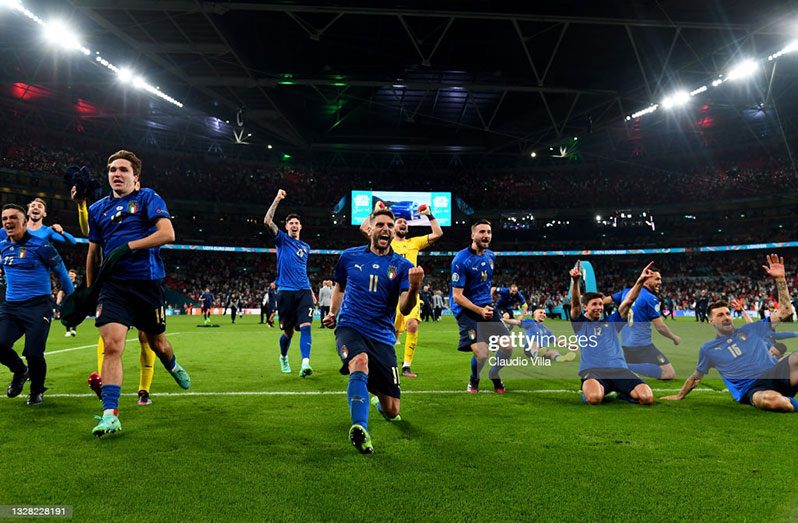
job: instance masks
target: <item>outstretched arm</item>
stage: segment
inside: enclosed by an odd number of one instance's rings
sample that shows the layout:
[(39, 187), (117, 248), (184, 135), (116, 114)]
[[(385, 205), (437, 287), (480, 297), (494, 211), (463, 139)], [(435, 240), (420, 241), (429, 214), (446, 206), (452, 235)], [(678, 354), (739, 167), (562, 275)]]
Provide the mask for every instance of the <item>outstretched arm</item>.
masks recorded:
[(754, 320), (752, 319), (745, 309), (742, 303), (736, 299), (732, 299), (731, 302), (732, 307), (737, 311), (741, 313), (746, 323), (753, 323)]
[(634, 285), (627, 294), (623, 301), (618, 308), (618, 313), (623, 319), (627, 318), (630, 309), (639, 295), (646, 280), (653, 274), (650, 269), (654, 262), (650, 262), (643, 270)]
[(766, 257), (767, 265), (762, 265), (768, 275), (775, 281), (777, 289), (779, 306), (778, 315), (771, 315), (770, 320), (774, 327), (783, 321), (787, 320), (792, 316), (793, 312), (792, 302), (786, 280), (786, 276), (783, 258), (775, 254), (771, 254)]
[(675, 395), (672, 395), (661, 398), (662, 400), (671, 401), (681, 400), (689, 394), (693, 389), (697, 387), (703, 378), (704, 374), (696, 370), (688, 377), (679, 393)]
[(571, 319), (580, 317), (582, 313), (580, 284), (581, 274), (581, 264), (578, 260), (576, 266), (569, 271), (572, 282), (571, 289), (571, 304), (570, 306), (571, 310), (570, 315)]
[(432, 231), (428, 236), (428, 242), (432, 244), (443, 236), (443, 232), (442, 228), (437, 220), (431, 213), (429, 206), (423, 205), (419, 207), (420, 214), (427, 215)]
[(276, 196), (272, 203), (268, 209), (266, 214), (264, 217), (264, 224), (275, 236), (278, 234), (279, 230), (277, 226), (274, 222), (274, 216), (277, 208), (279, 204), (286, 196), (286, 191), (279, 189)]

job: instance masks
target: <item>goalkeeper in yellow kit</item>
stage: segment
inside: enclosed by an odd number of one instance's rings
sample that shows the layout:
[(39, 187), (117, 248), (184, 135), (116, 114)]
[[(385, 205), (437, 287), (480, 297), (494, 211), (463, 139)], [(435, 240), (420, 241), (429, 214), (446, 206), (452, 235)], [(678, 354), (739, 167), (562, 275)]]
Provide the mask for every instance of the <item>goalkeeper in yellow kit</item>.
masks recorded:
[[(409, 225), (406, 219), (402, 217), (397, 217), (394, 230), (395, 236), (391, 243), (392, 250), (406, 259), (416, 266), (419, 251), (426, 248), (443, 236), (442, 228), (431, 212), (428, 205), (423, 204), (418, 207), (419, 214), (427, 216), (432, 232), (427, 235), (408, 238)], [(406, 331), (404, 357), (402, 367), (402, 376), (409, 378), (416, 378), (417, 374), (413, 373), (411, 369), (418, 340), (418, 329), (420, 321), (420, 311), (421, 303), (419, 299), (410, 314), (404, 316), (397, 307), (394, 326), (396, 331), (397, 340), (401, 333)], [(367, 218), (361, 225), (361, 232), (368, 237), (370, 225)], [(374, 209), (378, 210), (385, 207), (384, 202), (378, 202)]]
[[(140, 375), (137, 405), (144, 406), (152, 404), (150, 397), (150, 389), (153, 377), (156, 354), (151, 349), (144, 334), (139, 331), (138, 336), (141, 348), (140, 355)], [(100, 375), (104, 357), (104, 342), (100, 336), (97, 347), (98, 371), (90, 374), (88, 380), (89, 387), (101, 400), (102, 379)], [(76, 187), (72, 187), (71, 192), (72, 199), (78, 204), (78, 215), (81, 231), (86, 237), (89, 233), (88, 212), (86, 200), (78, 197)], [(136, 190), (140, 189), (137, 183)]]

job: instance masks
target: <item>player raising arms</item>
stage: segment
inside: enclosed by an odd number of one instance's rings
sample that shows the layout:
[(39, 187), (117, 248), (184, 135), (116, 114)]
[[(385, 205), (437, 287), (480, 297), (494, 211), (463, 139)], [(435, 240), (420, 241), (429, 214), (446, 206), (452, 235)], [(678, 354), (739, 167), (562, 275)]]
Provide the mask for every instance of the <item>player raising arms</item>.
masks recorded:
[(89, 209), (89, 246), (86, 265), (86, 284), (90, 287), (97, 279), (101, 256), (105, 264), (117, 259), (109, 277), (101, 283), (95, 324), (99, 329), (104, 345), (104, 357), (101, 374), (103, 382), (101, 393), (104, 414), (92, 432), (98, 437), (121, 430), (117, 409), (123, 380), (122, 356), (127, 332), (132, 325), (145, 334), (150, 346), (181, 388), (188, 389), (191, 383), (188, 373), (176, 362), (172, 347), (165, 334), (164, 297), (162, 283), (165, 273), (163, 262), (160, 256), (160, 247), (175, 240), (171, 218), (163, 199), (151, 189), (135, 189), (141, 173), (141, 160), (132, 152), (120, 150), (109, 157), (107, 164), (109, 184), (112, 190), (110, 195), (94, 203)]
[(787, 284), (783, 259), (774, 253), (766, 257), (767, 265), (762, 265), (766, 272), (775, 282), (780, 306), (777, 313), (760, 321), (748, 323), (737, 329), (734, 325), (728, 302), (718, 301), (708, 305), (708, 321), (715, 329), (716, 337), (701, 346), (696, 369), (686, 381), (678, 394), (661, 398), (665, 400), (682, 400), (697, 386), (713, 366), (717, 369), (733, 398), (739, 403), (752, 405), (758, 409), (785, 412), (798, 412), (798, 401), (794, 398), (798, 391), (798, 352), (793, 352), (777, 361), (770, 351), (775, 326), (789, 319), (793, 312), (790, 295)]
[[(391, 243), (393, 251), (411, 262), (414, 267), (418, 265), (418, 252), (428, 247), (443, 236), (443, 231), (437, 220), (432, 214), (428, 205), (422, 204), (418, 209), (419, 214), (427, 216), (432, 230), (430, 234), (408, 238), (409, 226), (408, 221), (402, 217), (396, 218), (395, 223), (394, 238)], [(397, 337), (406, 330), (404, 357), (402, 368), (402, 376), (415, 379), (418, 375), (411, 370), (418, 341), (418, 329), (420, 321), (420, 303), (417, 299), (417, 304), (409, 315), (404, 315), (398, 309), (395, 318), (395, 329)], [(368, 239), (369, 235), (369, 218), (361, 226), (361, 231)], [(386, 208), (383, 202), (378, 202), (375, 209)]]
[(409, 314), (417, 304), (419, 288), (423, 280), (424, 272), (391, 249), (391, 241), (394, 237), (395, 221), (393, 213), (386, 209), (375, 210), (370, 219), (370, 245), (347, 249), (342, 253), (336, 266), (331, 308), (323, 323), (328, 328), (335, 328), (337, 315), (336, 343), (338, 352), (343, 364), (340, 371), (344, 375), (349, 374), (347, 396), (352, 424), (349, 433), (350, 440), (360, 453), (369, 454), (374, 451), (368, 429), (369, 405), (369, 391), (378, 398), (377, 408), (387, 420), (399, 420), (400, 383), (394, 346), (395, 341), (394, 318), (398, 304), (400, 313)]
[[(492, 237), (491, 223), (487, 220), (479, 220), (471, 226), (471, 246), (458, 252), (452, 261), (451, 270), (450, 302), (452, 313), (457, 319), (460, 337), (458, 351), (472, 352), (471, 371), (467, 392), (474, 394), (478, 393), (481, 372), (489, 356), (487, 342), (490, 335), (509, 336), (509, 332), (492, 307), (491, 285), (496, 256), (489, 248)], [(509, 355), (505, 351), (496, 358), (496, 364), (490, 369), (489, 377), (493, 382), (495, 393), (505, 394), (505, 386), (500, 378), (499, 373)]]
[(285, 219), (285, 227), (287, 234), (278, 228), (274, 221), (274, 215), (279, 204), (286, 196), (286, 192), (280, 189), (264, 217), (264, 225), (274, 234), (277, 253), (277, 275), (276, 283), (278, 290), (277, 298), (280, 327), (283, 331), (279, 341), (280, 347), (280, 362), (281, 372), (291, 373), (288, 357), (288, 353), (295, 328), (300, 331), (300, 350), (302, 359), (299, 377), (310, 376), (313, 371), (310, 365), (311, 339), (311, 328), (315, 302), (307, 272), (307, 265), (311, 247), (299, 238), (302, 227), (299, 215), (290, 213)]
[(526, 338), (529, 343), (528, 347), (524, 350), (526, 356), (530, 358), (539, 357), (559, 362), (569, 362), (576, 359), (575, 351), (567, 350), (565, 354), (561, 354), (554, 348), (548, 348), (553, 346), (557, 338), (551, 330), (544, 325), (547, 315), (544, 307), (537, 307), (533, 312), (532, 319), (525, 319), (521, 320), (510, 318), (502, 319), (506, 325), (516, 325), (525, 331)]
[[(628, 324), (621, 332), (623, 352), (629, 369), (638, 374), (655, 378), (661, 380), (669, 380), (675, 378), (675, 371), (668, 358), (653, 344), (652, 335), (652, 325), (663, 336), (669, 339), (676, 345), (680, 345), (681, 339), (678, 335), (673, 334), (662, 318), (660, 312), (660, 300), (658, 296), (662, 282), (661, 274), (657, 268), (651, 268), (652, 275), (644, 284), (639, 296), (635, 301), (630, 312)], [(631, 289), (627, 288), (603, 299), (605, 304), (614, 303), (619, 306)]]
[(652, 277), (651, 267), (653, 262), (647, 265), (616, 311), (603, 321), (600, 320), (604, 309), (603, 294), (595, 292), (587, 292), (582, 298), (580, 290), (580, 280), (582, 276), (581, 265), (578, 261), (575, 267), (568, 272), (572, 280), (571, 313), (572, 328), (580, 340), (581, 358), (579, 369), (579, 375), (582, 381), (582, 390), (585, 401), (592, 405), (600, 404), (608, 393), (617, 391), (622, 399), (645, 405), (653, 404), (653, 393), (649, 386), (628, 368), (618, 337), (618, 332), (624, 327), (632, 305), (637, 298), (646, 280)]

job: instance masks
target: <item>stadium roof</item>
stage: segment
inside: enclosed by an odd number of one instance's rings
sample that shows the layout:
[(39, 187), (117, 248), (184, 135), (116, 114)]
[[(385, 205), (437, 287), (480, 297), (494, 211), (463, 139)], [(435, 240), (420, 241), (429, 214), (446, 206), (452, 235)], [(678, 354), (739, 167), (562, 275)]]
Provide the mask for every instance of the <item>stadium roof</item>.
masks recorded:
[[(798, 36), (798, 8), (786, 2), (731, 0), (722, 2), (670, 1), (628, 1), (490, 2), (486, 1), (398, 2), (209, 2), (196, 0), (143, 0), (134, 2), (26, 0), (24, 5), (45, 20), (64, 19), (92, 50), (99, 49), (112, 62), (132, 68), (185, 104), (183, 110), (140, 92), (120, 90), (118, 79), (86, 57), (58, 55), (43, 45), (39, 29), (15, 13), (0, 11), (0, 44), (3, 48), (2, 81), (13, 90), (3, 96), (6, 118), (40, 118), (43, 124), (92, 130), (167, 148), (196, 148), (232, 155), (237, 147), (264, 150), (271, 143), (275, 152), (306, 155), (348, 165), (376, 157), (400, 158), (418, 155), (459, 163), (470, 156), (489, 162), (528, 160), (533, 150), (546, 157), (575, 152), (574, 136), (598, 155), (634, 155), (645, 141), (645, 128), (655, 129), (657, 148), (671, 129), (702, 137), (720, 122), (745, 120), (745, 125), (729, 125), (729, 131), (747, 133), (747, 140), (766, 138), (778, 116), (769, 110), (778, 102), (782, 115), (777, 127), (793, 133), (795, 96), (781, 96), (795, 86), (796, 58), (771, 78), (763, 69), (757, 82), (708, 94), (682, 115), (659, 114), (642, 123), (625, 116), (660, 100), (675, 89), (691, 89), (711, 81), (742, 58), (767, 56)], [(30, 85), (59, 102), (33, 104)]]

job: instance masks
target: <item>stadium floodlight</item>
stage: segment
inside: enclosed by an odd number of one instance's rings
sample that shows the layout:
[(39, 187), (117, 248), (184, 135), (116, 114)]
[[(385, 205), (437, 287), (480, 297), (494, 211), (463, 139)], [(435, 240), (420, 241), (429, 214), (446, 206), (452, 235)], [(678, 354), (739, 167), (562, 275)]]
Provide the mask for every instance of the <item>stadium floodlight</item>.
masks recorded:
[(143, 77), (139, 76), (135, 76), (132, 81), (132, 84), (134, 88), (139, 89), (145, 89), (147, 85), (146, 81)]
[(79, 50), (86, 55), (90, 55), (90, 50), (83, 46), (78, 35), (72, 30), (61, 20), (54, 20), (43, 25), (44, 35), (44, 39), (51, 45), (60, 47), (67, 50)]
[(599, 222), (603, 219), (602, 218), (601, 215), (596, 215), (595, 218), (596, 221)]
[(731, 69), (727, 75), (727, 80), (738, 80), (746, 78), (752, 75), (757, 71), (759, 67), (758, 63), (751, 59), (746, 59), (741, 62)]
[(723, 80), (719, 78), (715, 80), (710, 84), (714, 87), (716, 87), (722, 84), (723, 82)]
[(708, 89), (706, 85), (702, 85), (702, 86), (690, 92), (690, 96), (695, 96), (702, 93), (707, 91), (707, 89)]
[(771, 61), (785, 54), (793, 52), (798, 51), (798, 40), (794, 40), (778, 52), (768, 56), (768, 60)]
[(272, 144), (268, 144), (267, 147), (268, 149), (272, 149), (273, 148)]
[(684, 105), (689, 101), (690, 97), (690, 93), (683, 90), (681, 90), (676, 92), (662, 100), (661, 105), (663, 108), (668, 109)]
[(535, 151), (532, 151), (530, 155), (533, 158), (535, 158), (537, 155)]
[(120, 68), (116, 71), (120, 81), (126, 82), (131, 81), (134, 77), (133, 71), (128, 68), (124, 67)]

